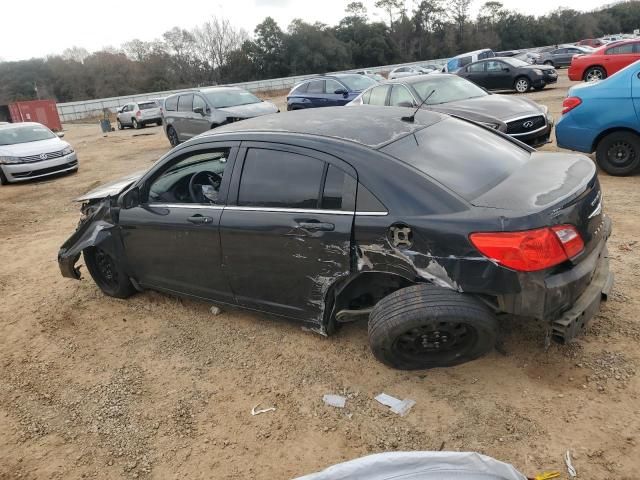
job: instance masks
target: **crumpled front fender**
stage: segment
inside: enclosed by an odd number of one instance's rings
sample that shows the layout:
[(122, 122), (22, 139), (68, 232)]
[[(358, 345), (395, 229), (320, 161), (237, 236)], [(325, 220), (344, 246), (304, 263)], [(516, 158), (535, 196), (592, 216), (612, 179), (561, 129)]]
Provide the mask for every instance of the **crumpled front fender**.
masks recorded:
[(98, 246), (106, 252), (116, 256), (116, 245), (112, 230), (115, 225), (111, 217), (110, 210), (110, 202), (107, 197), (95, 211), (85, 219), (71, 237), (66, 240), (61, 247), (58, 253), (58, 261), (59, 267), (63, 276), (68, 278), (81, 279), (80, 267), (74, 267), (82, 252), (85, 248)]

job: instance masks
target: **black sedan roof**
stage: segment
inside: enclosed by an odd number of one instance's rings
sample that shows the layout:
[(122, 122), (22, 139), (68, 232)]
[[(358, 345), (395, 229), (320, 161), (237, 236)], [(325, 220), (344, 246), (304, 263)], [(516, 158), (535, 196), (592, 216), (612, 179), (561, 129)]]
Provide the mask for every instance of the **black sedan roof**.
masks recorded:
[(441, 121), (445, 116), (435, 112), (422, 110), (416, 114), (414, 123), (401, 119), (414, 113), (408, 108), (363, 105), (359, 106), (318, 108), (287, 112), (262, 116), (237, 122), (214, 129), (202, 135), (216, 135), (224, 133), (261, 132), (293, 133), (334, 138), (358, 143), (376, 149), (380, 148), (398, 139)]

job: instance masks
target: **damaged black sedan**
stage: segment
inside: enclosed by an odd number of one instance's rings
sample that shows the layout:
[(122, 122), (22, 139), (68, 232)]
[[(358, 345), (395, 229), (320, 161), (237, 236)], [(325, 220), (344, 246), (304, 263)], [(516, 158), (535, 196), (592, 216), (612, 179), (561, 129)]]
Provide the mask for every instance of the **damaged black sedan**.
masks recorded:
[(342, 323), (368, 317), (370, 345), (375, 356), (386, 364), (403, 370), (450, 366), (474, 359), (492, 350), (497, 337), (499, 315), (515, 315), (544, 321), (552, 338), (571, 341), (595, 314), (612, 285), (606, 245), (612, 226), (602, 210), (602, 195), (593, 162), (578, 154), (540, 153), (492, 129), (434, 112), (421, 111), (411, 118), (403, 108), (363, 106), (309, 110), (262, 117), (218, 128), (174, 148), (148, 171), (81, 197), (83, 217), (76, 232), (61, 247), (58, 259), (63, 276), (80, 279), (77, 263), (81, 254), (92, 277), (105, 294), (122, 298), (147, 288), (292, 318), (325, 335), (335, 332)]

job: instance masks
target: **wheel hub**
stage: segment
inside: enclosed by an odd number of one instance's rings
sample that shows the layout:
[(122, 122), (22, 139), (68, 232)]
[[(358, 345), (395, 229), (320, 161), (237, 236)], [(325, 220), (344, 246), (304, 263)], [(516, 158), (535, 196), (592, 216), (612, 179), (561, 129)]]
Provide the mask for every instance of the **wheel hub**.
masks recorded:
[(611, 162), (617, 165), (623, 165), (633, 160), (635, 156), (635, 153), (631, 145), (625, 142), (617, 142), (612, 145), (608, 152), (608, 156)]
[(472, 336), (469, 328), (466, 324), (458, 323), (440, 322), (436, 325), (430, 324), (411, 329), (398, 337), (396, 344), (396, 348), (403, 354), (413, 356), (422, 356), (465, 349)]

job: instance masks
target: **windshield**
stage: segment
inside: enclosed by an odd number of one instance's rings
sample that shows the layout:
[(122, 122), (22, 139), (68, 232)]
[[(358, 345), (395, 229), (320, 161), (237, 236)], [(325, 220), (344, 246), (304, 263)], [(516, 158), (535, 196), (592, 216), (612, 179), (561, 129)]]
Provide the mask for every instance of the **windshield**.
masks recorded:
[(411, 84), (422, 101), (435, 90), (425, 105), (435, 105), (440, 104), (473, 98), (487, 96), (487, 92), (473, 83), (463, 78), (451, 75), (430, 75), (422, 81)]
[(530, 64), (517, 58), (509, 57), (511, 58), (502, 58), (501, 60), (515, 67), (530, 66)]
[(262, 101), (254, 95), (247, 91), (241, 90), (221, 90), (205, 92), (203, 93), (214, 108), (221, 108), (244, 105), (258, 103)]
[(8, 145), (33, 142), (55, 138), (57, 136), (47, 128), (42, 125), (21, 125), (14, 127), (0, 129), (0, 145)]
[(345, 75), (345, 76), (336, 77), (352, 91), (361, 91), (366, 89), (373, 85), (376, 85), (376, 81), (368, 77), (361, 75)]

